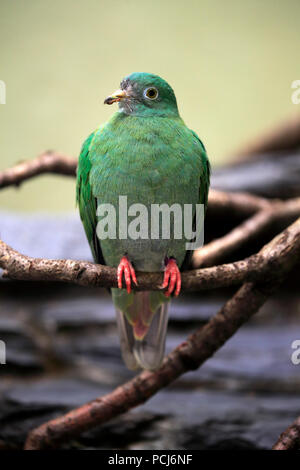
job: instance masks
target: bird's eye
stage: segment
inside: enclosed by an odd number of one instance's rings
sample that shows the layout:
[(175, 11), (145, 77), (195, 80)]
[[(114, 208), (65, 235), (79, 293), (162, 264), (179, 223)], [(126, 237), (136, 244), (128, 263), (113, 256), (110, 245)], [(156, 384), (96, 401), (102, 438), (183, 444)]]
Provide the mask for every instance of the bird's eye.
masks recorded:
[(144, 94), (145, 97), (151, 100), (155, 100), (158, 96), (158, 90), (156, 88), (152, 87), (145, 89)]

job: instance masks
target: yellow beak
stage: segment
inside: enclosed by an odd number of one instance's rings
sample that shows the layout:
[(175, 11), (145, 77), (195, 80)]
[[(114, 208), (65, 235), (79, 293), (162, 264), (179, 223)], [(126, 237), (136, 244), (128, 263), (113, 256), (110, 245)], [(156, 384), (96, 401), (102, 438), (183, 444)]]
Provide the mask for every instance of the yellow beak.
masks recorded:
[(109, 96), (104, 100), (104, 104), (106, 104), (110, 105), (116, 102), (118, 102), (122, 100), (127, 97), (127, 95), (125, 91), (120, 89), (118, 90), (110, 96)]

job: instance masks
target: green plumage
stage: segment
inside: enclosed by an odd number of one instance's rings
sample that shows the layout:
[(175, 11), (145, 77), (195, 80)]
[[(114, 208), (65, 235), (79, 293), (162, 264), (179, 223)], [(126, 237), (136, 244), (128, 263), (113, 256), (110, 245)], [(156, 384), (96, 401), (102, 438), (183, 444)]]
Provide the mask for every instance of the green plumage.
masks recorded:
[[(159, 77), (149, 74), (133, 74), (122, 82), (124, 87), (133, 98), (121, 104), (120, 110), (114, 114), (110, 120), (89, 136), (83, 145), (79, 159), (77, 178), (77, 200), (82, 220), (95, 262), (117, 267), (125, 253), (133, 264), (136, 270), (145, 271), (158, 271), (163, 269), (165, 257), (175, 257), (180, 268), (186, 256), (185, 239), (177, 240), (171, 235), (170, 239), (119, 239), (118, 230), (116, 239), (97, 240), (96, 229), (98, 219), (96, 213), (98, 204), (108, 203), (118, 208), (120, 194), (127, 197), (128, 208), (135, 203), (143, 204), (151, 212), (151, 204), (181, 204), (202, 204), (206, 206), (209, 186), (209, 165), (205, 149), (198, 136), (185, 125), (178, 113), (176, 99), (171, 87)], [(129, 323), (133, 324), (138, 311), (132, 308), (135, 302), (135, 293), (128, 294), (125, 289), (112, 289), (113, 298), (117, 309), (124, 313)], [(162, 293), (156, 292), (147, 297), (150, 311), (147, 318), (150, 324), (157, 310), (167, 299)], [(153, 85), (158, 91), (158, 97), (153, 104), (143, 96), (144, 90)], [(149, 217), (149, 228), (152, 223)], [(117, 228), (119, 220), (117, 215)]]

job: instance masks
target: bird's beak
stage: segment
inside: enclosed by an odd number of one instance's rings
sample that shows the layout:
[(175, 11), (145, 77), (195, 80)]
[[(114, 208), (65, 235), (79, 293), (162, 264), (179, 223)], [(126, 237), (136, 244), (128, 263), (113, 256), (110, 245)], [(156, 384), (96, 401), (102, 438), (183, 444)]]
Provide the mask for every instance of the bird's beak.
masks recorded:
[(120, 89), (118, 90), (110, 96), (109, 96), (104, 100), (104, 104), (106, 104), (110, 105), (116, 102), (118, 102), (126, 98), (127, 96), (126, 92), (123, 90)]

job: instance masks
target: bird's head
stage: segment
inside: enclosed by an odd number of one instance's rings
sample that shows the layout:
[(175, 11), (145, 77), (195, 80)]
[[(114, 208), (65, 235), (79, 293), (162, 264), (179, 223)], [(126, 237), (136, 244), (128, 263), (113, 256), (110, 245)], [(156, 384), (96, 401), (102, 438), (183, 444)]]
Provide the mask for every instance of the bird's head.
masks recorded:
[(129, 114), (146, 117), (161, 116), (178, 116), (178, 109), (175, 95), (173, 90), (167, 82), (158, 76), (150, 73), (133, 73), (123, 79), (120, 85), (120, 89), (105, 99), (104, 103), (110, 105), (118, 101), (120, 111)]

